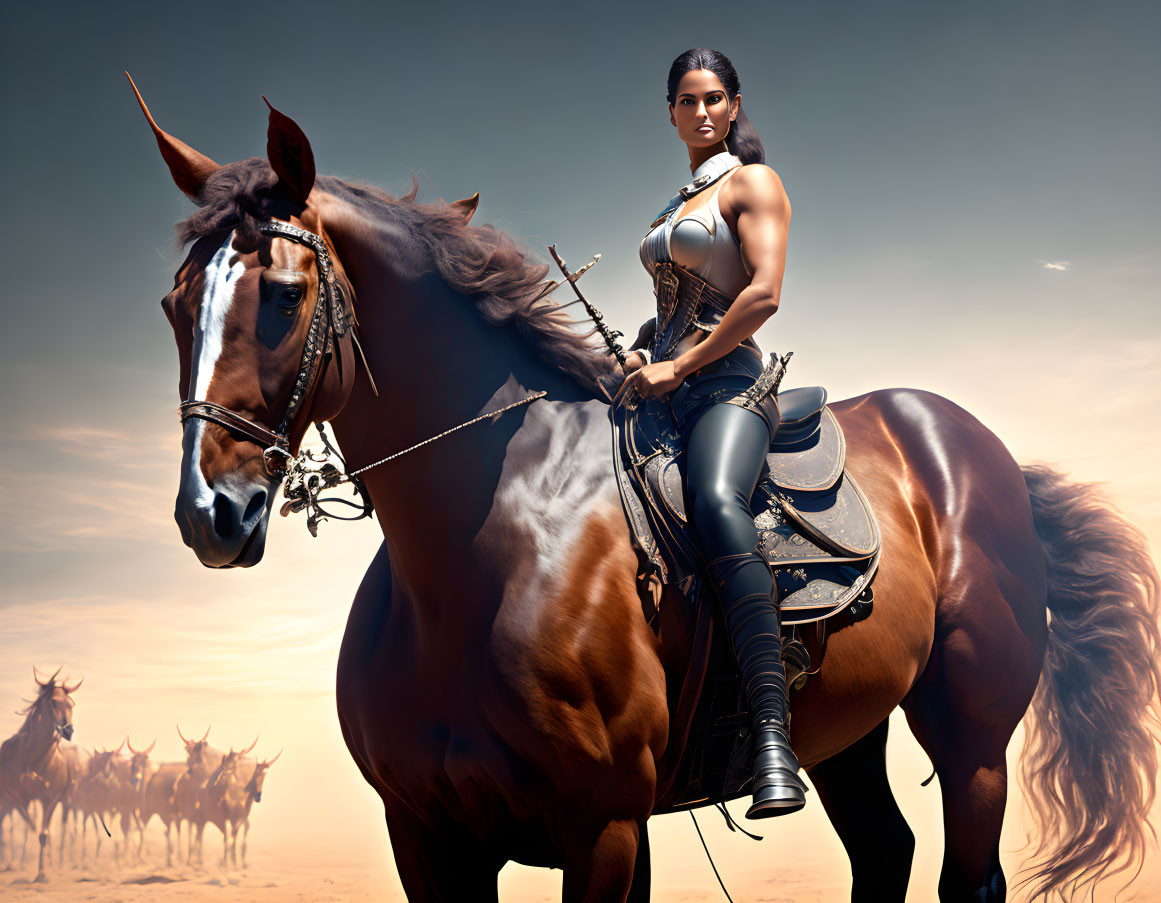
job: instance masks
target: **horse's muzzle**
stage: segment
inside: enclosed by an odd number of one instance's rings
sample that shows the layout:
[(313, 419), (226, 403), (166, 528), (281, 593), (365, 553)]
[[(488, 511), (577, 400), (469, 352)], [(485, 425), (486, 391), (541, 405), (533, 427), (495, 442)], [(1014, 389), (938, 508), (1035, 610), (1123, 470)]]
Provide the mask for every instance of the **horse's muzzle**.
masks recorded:
[(238, 487), (228, 486), (214, 489), (207, 505), (204, 496), (192, 497), (180, 489), (175, 507), (175, 515), (183, 540), (206, 567), (248, 567), (259, 562), (263, 556), (269, 509), (272, 501), (270, 489), (266, 486), (253, 484)]

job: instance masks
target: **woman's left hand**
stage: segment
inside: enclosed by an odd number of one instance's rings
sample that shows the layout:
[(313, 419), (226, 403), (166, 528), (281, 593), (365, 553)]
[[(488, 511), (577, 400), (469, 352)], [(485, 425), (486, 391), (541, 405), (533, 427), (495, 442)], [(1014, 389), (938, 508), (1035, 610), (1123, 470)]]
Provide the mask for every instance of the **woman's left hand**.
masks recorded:
[(662, 361), (646, 365), (631, 373), (625, 382), (632, 384), (643, 397), (660, 397), (676, 389), (682, 383), (682, 378), (676, 375), (673, 361)]

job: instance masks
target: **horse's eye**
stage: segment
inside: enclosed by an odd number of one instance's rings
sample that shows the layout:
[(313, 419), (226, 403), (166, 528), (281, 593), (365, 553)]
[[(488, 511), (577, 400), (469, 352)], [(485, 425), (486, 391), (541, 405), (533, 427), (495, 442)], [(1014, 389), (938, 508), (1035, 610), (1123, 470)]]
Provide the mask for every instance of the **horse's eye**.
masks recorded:
[(278, 294), (278, 308), (280, 313), (286, 317), (293, 317), (302, 299), (303, 292), (300, 288), (292, 286), (285, 286)]

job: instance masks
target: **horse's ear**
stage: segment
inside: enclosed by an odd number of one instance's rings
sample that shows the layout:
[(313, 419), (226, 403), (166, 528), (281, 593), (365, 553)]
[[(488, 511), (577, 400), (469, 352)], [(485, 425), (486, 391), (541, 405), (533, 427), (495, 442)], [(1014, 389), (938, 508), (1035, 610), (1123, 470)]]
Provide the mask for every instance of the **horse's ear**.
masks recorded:
[(276, 110), (263, 95), (270, 110), (268, 133), (267, 156), (275, 172), (294, 198), (305, 206), (307, 199), (314, 184), (316, 175), (315, 163), (310, 143), (302, 130), (293, 120)]
[(450, 206), (458, 209), (464, 218), (465, 222), (469, 223), (478, 206), (479, 200), (479, 192), (477, 192), (471, 197), (455, 201)]
[(128, 72), (126, 73), (141, 108), (155, 136), (160, 151), (178, 188), (195, 200), (209, 175), (221, 168), (217, 163), (162, 130), (158, 127)]

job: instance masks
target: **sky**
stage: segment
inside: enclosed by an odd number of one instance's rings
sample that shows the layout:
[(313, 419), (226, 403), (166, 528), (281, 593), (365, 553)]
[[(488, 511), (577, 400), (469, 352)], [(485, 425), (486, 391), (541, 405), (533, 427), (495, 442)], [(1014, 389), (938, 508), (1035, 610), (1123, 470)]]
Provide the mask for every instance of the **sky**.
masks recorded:
[[(326, 524), (312, 540), (301, 523), (274, 517), (263, 564), (245, 571), (208, 572), (182, 544), (171, 515), (180, 459), (176, 348), (159, 304), (181, 259), (171, 229), (192, 207), (171, 180), (122, 72), (129, 70), (162, 127), (221, 163), (265, 153), (266, 97), (306, 130), (320, 171), (404, 193), (417, 176), (420, 200), (482, 196), (475, 220), (503, 228), (543, 263), (552, 242), (572, 265), (603, 255), (585, 279), (586, 295), (629, 335), (651, 314), (652, 292), (637, 247), (653, 216), (689, 177), (688, 155), (669, 123), (663, 94), (670, 60), (691, 46), (717, 47), (735, 62), (746, 109), (794, 206), (781, 309), (756, 335), (764, 351), (796, 352), (784, 386), (822, 384), (834, 400), (893, 385), (930, 389), (961, 404), (994, 430), (1021, 463), (1047, 462), (1103, 490), (1161, 552), (1161, 497), (1156, 451), (1161, 443), (1161, 54), (1161, 8), (1154, 3), (584, 3), (335, 3), (4, 5), (0, 45), (0, 267), (5, 275), (0, 352), (0, 575), (0, 713), (11, 712), (32, 690), (31, 665), (86, 678), (77, 706), (78, 743), (97, 746), (160, 737), (155, 758), (177, 758), (175, 723), (240, 747), (261, 733), (259, 754), (288, 749), (267, 782), (267, 843), (308, 845), (289, 825), (303, 816), (320, 825), (321, 854), (371, 864), (387, 893), (398, 893), (377, 801), (345, 754), (333, 710), (334, 665), (349, 601), (380, 539), (375, 525)], [(913, 899), (929, 898), (941, 858), (937, 793), (915, 789), (929, 766), (899, 720), (892, 735), (891, 775), (919, 839)], [(844, 896), (842, 851), (816, 803), (763, 843), (791, 844), (796, 862), (824, 869), (818, 900)], [(659, 818), (654, 853), (663, 886), (708, 895), (715, 887), (687, 819)], [(711, 823), (706, 835), (740, 888), (765, 886), (769, 861)], [(506, 868), (505, 899), (538, 899), (559, 875)], [(1023, 804), (1014, 790), (1005, 831), (1005, 868), (1016, 863)], [(314, 795), (320, 769), (334, 780), (331, 798)], [(20, 719), (0, 714), (0, 737), (14, 732)], [(1161, 875), (1156, 847), (1147, 868)]]

